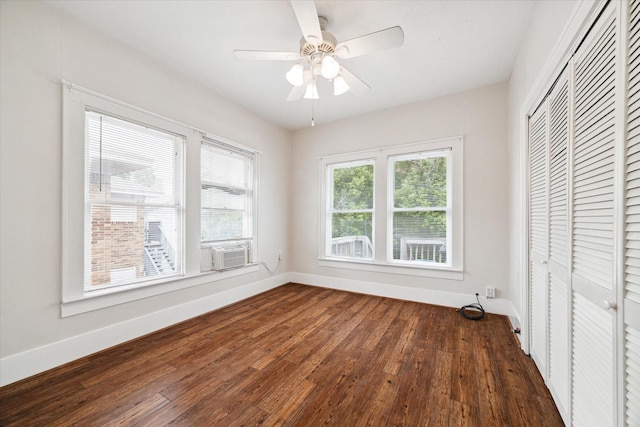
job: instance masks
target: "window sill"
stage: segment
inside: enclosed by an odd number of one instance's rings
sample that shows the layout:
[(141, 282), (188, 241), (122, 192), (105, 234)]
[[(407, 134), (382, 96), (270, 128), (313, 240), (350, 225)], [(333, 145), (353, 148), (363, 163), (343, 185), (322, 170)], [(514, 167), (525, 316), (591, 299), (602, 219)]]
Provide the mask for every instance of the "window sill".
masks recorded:
[(319, 258), (319, 266), (324, 267), (346, 269), (383, 273), (436, 278), (455, 280), (464, 280), (464, 271), (448, 268), (440, 268), (417, 266), (386, 264), (376, 263), (372, 261), (360, 261), (349, 259), (350, 260), (323, 258)]
[(61, 303), (61, 317), (67, 317), (138, 300), (190, 287), (209, 283), (259, 271), (259, 264), (255, 263), (239, 268), (225, 271), (200, 273), (193, 275), (173, 278), (160, 282), (154, 282), (133, 288), (109, 288), (84, 294), (84, 296), (73, 300), (66, 300)]

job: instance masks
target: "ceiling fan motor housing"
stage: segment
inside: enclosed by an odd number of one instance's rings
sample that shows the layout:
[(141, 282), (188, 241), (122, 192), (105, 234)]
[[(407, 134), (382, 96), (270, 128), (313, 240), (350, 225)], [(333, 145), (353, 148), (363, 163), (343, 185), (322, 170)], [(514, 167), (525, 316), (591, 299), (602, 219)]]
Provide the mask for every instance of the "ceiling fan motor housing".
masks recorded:
[(308, 42), (303, 38), (301, 39), (300, 50), (300, 56), (308, 56), (318, 52), (326, 54), (334, 54), (337, 41), (335, 37), (330, 33), (323, 29), (322, 32), (323, 41), (317, 46), (313, 44)]
[(317, 46), (313, 44), (308, 42), (303, 38), (301, 41), (300, 52), (301, 56), (307, 56), (319, 52), (326, 54), (334, 54), (335, 50), (336, 40), (334, 36), (328, 32), (324, 31), (322, 32), (323, 38), (323, 42)]

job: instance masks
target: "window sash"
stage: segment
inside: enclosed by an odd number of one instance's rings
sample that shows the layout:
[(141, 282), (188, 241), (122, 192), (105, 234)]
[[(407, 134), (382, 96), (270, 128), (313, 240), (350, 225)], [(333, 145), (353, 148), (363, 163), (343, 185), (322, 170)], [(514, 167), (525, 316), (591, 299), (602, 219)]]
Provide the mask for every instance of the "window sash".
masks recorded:
[[(201, 207), (200, 234), (201, 244), (241, 242), (251, 242), (254, 238), (254, 193), (255, 153), (230, 144), (208, 138), (204, 138), (201, 144)], [(215, 231), (216, 223), (226, 220), (232, 221)], [(240, 168), (242, 173), (233, 174)], [(235, 226), (236, 232), (229, 233)], [(235, 166), (236, 171), (228, 170)], [(216, 177), (217, 170), (221, 171)], [(239, 221), (237, 213), (241, 217)]]
[[(133, 285), (153, 280), (183, 275), (182, 216), (181, 196), (183, 192), (180, 176), (182, 152), (186, 137), (88, 108), (85, 112), (85, 178), (84, 273), (83, 286), (86, 293), (113, 287)], [(150, 226), (154, 228), (158, 240), (153, 243), (149, 240)]]
[[(347, 258), (365, 260), (373, 260), (375, 244), (375, 216), (374, 212), (375, 200), (375, 164), (373, 159), (364, 159), (362, 160), (337, 163), (327, 165), (326, 170), (327, 185), (326, 236), (325, 256), (341, 258)], [(371, 165), (372, 173), (371, 191), (372, 195), (369, 208), (335, 208), (335, 172), (341, 170), (361, 167)], [(350, 225), (348, 221), (341, 223), (342, 227), (356, 228), (361, 227), (361, 233), (345, 236), (334, 236), (335, 232), (334, 226), (339, 222), (336, 218), (348, 218), (349, 214), (355, 218), (360, 213), (363, 224)], [(369, 224), (366, 222), (370, 215)]]
[[(447, 255), (447, 247), (451, 251), (452, 241), (451, 237), (453, 220), (451, 206), (452, 200), (451, 165), (452, 161), (450, 149), (421, 152), (412, 152), (389, 156), (387, 169), (388, 175), (388, 211), (387, 226), (389, 239), (387, 243), (387, 258), (389, 262), (396, 264), (416, 265), (451, 266), (451, 254)], [(397, 207), (396, 193), (397, 163), (402, 162), (416, 160), (438, 159), (443, 157), (445, 161), (445, 204), (432, 206)], [(428, 218), (422, 220), (422, 229), (415, 228), (411, 235), (398, 235), (397, 231), (399, 227), (397, 222), (398, 214), (409, 213), (417, 214), (424, 213), (437, 213), (438, 211), (444, 213), (444, 230), (439, 230), (437, 225), (433, 226), (426, 222)], [(423, 196), (428, 197), (429, 193)]]

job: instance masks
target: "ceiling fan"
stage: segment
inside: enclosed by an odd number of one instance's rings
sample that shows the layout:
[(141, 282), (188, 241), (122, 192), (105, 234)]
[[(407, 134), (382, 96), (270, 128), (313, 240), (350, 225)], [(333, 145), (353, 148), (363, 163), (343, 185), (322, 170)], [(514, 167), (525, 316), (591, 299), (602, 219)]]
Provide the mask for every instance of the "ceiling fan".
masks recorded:
[(327, 31), (328, 20), (322, 16), (318, 16), (314, 0), (290, 0), (303, 36), (300, 42), (300, 52), (283, 52), (244, 50), (235, 50), (234, 55), (239, 59), (289, 61), (296, 62), (286, 74), (286, 78), (293, 87), (286, 100), (293, 101), (303, 98), (308, 99), (319, 99), (316, 82), (319, 76), (333, 82), (333, 89), (334, 95), (340, 95), (350, 90), (356, 95), (361, 95), (369, 91), (370, 87), (366, 83), (349, 71), (335, 59), (349, 59), (377, 51), (402, 46), (404, 39), (402, 27), (396, 26), (338, 43), (335, 37)]

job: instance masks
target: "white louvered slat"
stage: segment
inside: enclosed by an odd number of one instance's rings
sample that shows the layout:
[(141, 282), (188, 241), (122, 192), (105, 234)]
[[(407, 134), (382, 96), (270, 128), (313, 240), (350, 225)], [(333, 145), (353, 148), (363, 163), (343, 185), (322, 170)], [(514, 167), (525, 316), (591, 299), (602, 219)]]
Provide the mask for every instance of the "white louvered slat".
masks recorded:
[(634, 243), (638, 241), (640, 229), (640, 83), (640, 31), (640, 18), (638, 1), (631, 2), (628, 27), (629, 41), (628, 71), (627, 114), (626, 126), (628, 134), (627, 141), (626, 171), (625, 230), (625, 286), (624, 293), (625, 297), (633, 301), (640, 302), (640, 276), (636, 274), (636, 266), (640, 265), (640, 254)]
[(549, 301), (549, 387), (556, 401), (557, 406), (564, 419), (569, 407), (570, 392), (568, 380), (569, 364), (570, 338), (568, 324), (569, 313), (567, 285), (551, 273), (549, 283), (550, 290)]
[(626, 426), (640, 426), (640, 323), (640, 254), (640, 1), (633, 0), (629, 3), (627, 43), (627, 66), (626, 131), (625, 208), (624, 297), (624, 354), (624, 417)]
[(549, 260), (567, 268), (567, 253), (568, 213), (568, 167), (567, 163), (568, 135), (568, 79), (565, 73), (558, 82), (556, 88), (550, 97), (550, 112), (549, 116), (550, 128), (549, 143), (550, 154), (549, 211)]
[(569, 377), (570, 343), (569, 322), (570, 316), (568, 286), (567, 287), (569, 254), (568, 239), (569, 223), (568, 162), (569, 127), (569, 91), (568, 72), (564, 72), (558, 79), (548, 98), (549, 142), (549, 199), (549, 257), (547, 330), (548, 360), (548, 374), (547, 383), (563, 419), (569, 420), (570, 396)]
[(572, 158), (572, 191), (571, 234), (572, 252), (571, 267), (573, 286), (571, 305), (571, 424), (577, 426), (610, 426), (616, 423), (617, 407), (615, 403), (615, 312), (604, 310), (601, 303), (605, 300), (614, 300), (615, 284), (613, 279), (615, 270), (614, 257), (616, 237), (614, 233), (616, 174), (616, 127), (620, 125), (617, 107), (619, 92), (618, 71), (619, 61), (618, 40), (617, 3), (611, 2), (574, 57), (574, 86)]
[(615, 75), (617, 50), (616, 45), (617, 27), (614, 14), (604, 15), (601, 28), (590, 44), (585, 45), (583, 54), (577, 57), (575, 69), (575, 131), (573, 165), (574, 184), (573, 195), (573, 272), (599, 286), (609, 290), (613, 288), (613, 219), (615, 116), (615, 96), (616, 84)]
[(531, 341), (531, 356), (538, 367), (543, 376), (546, 377), (547, 355), (547, 318), (548, 314), (547, 303), (548, 298), (547, 293), (547, 270), (544, 264), (532, 260), (530, 268), (531, 276), (531, 294), (530, 298), (531, 304), (531, 308), (530, 312), (532, 328)]
[(547, 256), (548, 239), (547, 222), (547, 162), (546, 158), (547, 138), (546, 110), (544, 106), (531, 117), (529, 126), (530, 132), (530, 216), (530, 249), (532, 253), (536, 253), (543, 257)]
[(574, 293), (573, 300), (573, 365), (572, 400), (573, 424), (577, 426), (606, 426), (611, 425), (611, 418), (614, 410), (613, 401), (613, 336), (612, 317), (610, 313), (602, 309), (578, 293)]
[(529, 265), (530, 297), (531, 343), (530, 354), (546, 380), (547, 353), (548, 281), (549, 221), (548, 199), (549, 195), (548, 190), (549, 181), (548, 174), (548, 138), (547, 105), (545, 101), (529, 120), (529, 139), (530, 185), (529, 211), (530, 261)]
[(625, 357), (626, 361), (625, 372), (625, 390), (626, 394), (625, 403), (625, 417), (627, 426), (640, 426), (640, 329), (627, 325), (625, 328)]

